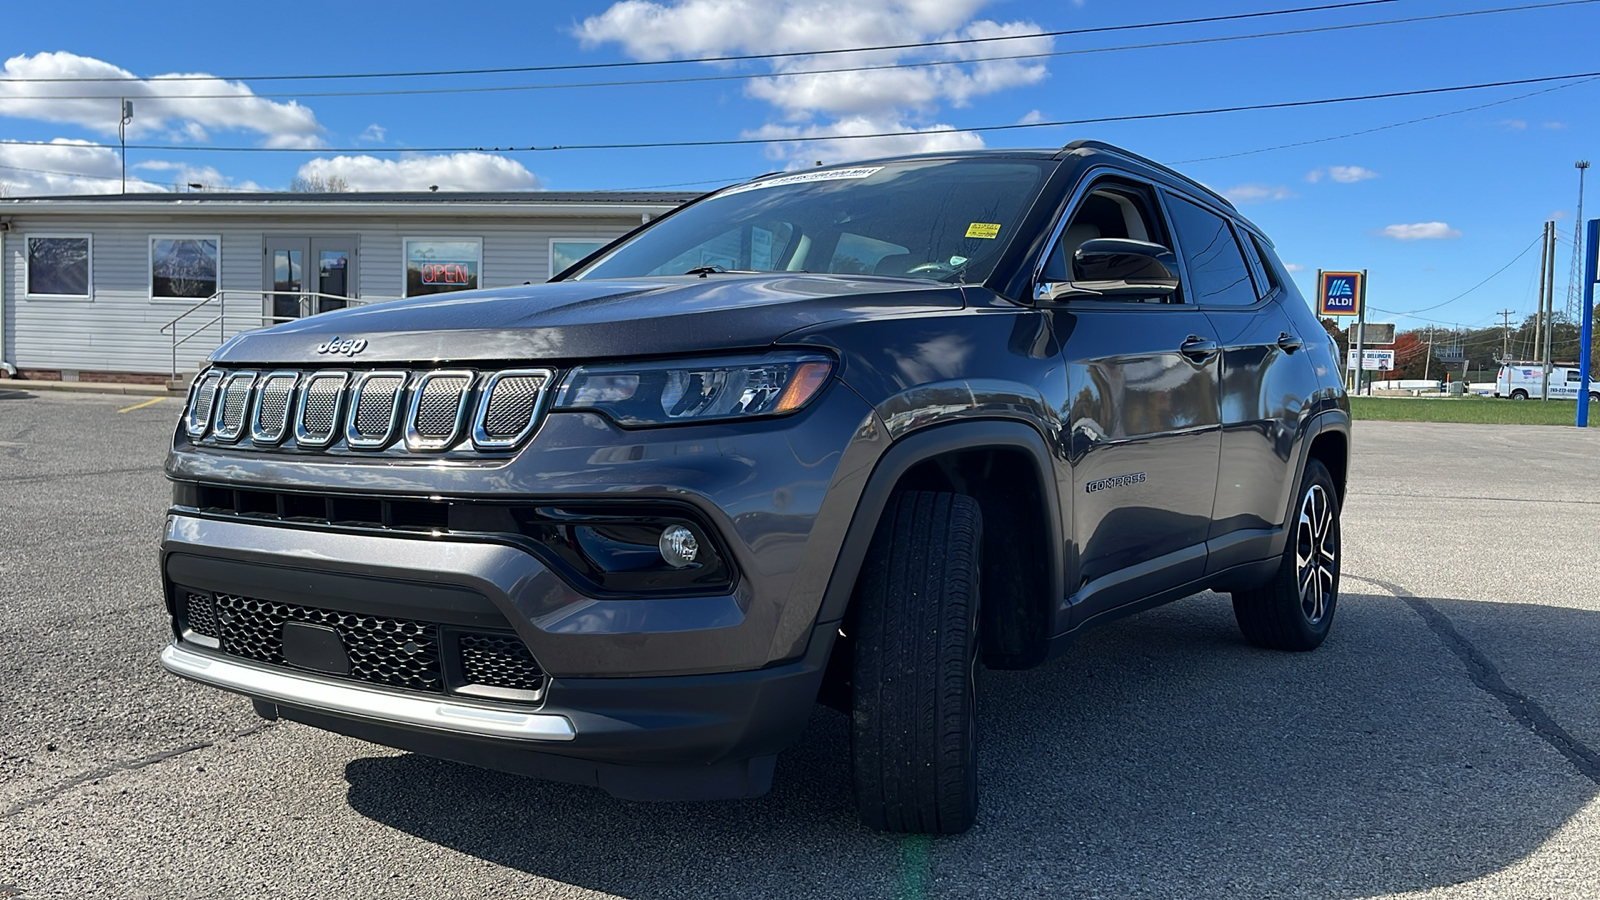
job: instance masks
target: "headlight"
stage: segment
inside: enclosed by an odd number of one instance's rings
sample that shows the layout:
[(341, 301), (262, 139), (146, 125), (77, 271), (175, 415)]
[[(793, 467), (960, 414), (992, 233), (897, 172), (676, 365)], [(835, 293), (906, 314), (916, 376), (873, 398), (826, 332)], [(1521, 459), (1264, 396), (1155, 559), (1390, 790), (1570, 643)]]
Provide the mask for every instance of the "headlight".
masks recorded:
[(814, 353), (771, 353), (765, 355), (611, 366), (587, 366), (574, 369), (565, 380), (555, 401), (555, 409), (601, 411), (624, 426), (666, 425), (789, 414), (801, 409), (821, 391), (834, 368), (830, 357)]

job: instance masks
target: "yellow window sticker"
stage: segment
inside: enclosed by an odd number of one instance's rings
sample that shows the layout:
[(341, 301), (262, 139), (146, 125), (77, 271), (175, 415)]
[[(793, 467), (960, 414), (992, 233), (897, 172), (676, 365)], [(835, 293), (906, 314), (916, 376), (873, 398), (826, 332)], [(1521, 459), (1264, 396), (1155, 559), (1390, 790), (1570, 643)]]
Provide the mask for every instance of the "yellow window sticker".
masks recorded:
[(1002, 224), (975, 222), (970, 224), (965, 237), (970, 238), (996, 239)]

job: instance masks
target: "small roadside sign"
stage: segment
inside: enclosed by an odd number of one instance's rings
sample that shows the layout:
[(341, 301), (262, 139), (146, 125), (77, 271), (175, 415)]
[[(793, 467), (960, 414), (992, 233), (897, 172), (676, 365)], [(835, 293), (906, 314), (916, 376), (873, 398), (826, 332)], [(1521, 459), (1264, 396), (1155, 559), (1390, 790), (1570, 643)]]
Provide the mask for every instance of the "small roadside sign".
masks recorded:
[(1363, 272), (1344, 272), (1322, 271), (1319, 276), (1318, 293), (1319, 314), (1327, 316), (1357, 316), (1361, 314), (1361, 306), (1364, 295)]
[[(1383, 350), (1365, 349), (1362, 356), (1363, 362), (1361, 369), (1369, 371), (1389, 371), (1395, 369), (1395, 350)], [(1346, 370), (1356, 368), (1356, 351), (1352, 349), (1348, 353)]]

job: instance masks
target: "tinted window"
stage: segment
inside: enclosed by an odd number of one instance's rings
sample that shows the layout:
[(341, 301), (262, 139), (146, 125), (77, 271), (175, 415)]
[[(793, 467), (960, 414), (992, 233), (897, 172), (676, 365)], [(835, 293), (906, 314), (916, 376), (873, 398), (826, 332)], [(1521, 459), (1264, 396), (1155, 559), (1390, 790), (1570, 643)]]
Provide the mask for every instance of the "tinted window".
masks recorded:
[(1189, 283), (1186, 287), (1191, 302), (1208, 304), (1237, 306), (1254, 304), (1258, 300), (1245, 259), (1229, 225), (1223, 218), (1193, 203), (1169, 195), (1169, 208), (1188, 271)]
[(990, 273), (1049, 172), (1049, 163), (1021, 160), (924, 160), (853, 168), (804, 171), (736, 186), (661, 220), (573, 277), (579, 279), (675, 275), (703, 266), (749, 271), (794, 271), (892, 275), (944, 281), (980, 281)]

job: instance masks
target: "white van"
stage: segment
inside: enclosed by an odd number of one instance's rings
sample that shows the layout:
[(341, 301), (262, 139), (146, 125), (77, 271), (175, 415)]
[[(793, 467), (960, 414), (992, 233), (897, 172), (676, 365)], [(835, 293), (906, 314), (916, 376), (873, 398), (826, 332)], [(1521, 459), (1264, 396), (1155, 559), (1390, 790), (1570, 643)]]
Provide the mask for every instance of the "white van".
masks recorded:
[[(1543, 377), (1539, 363), (1512, 362), (1500, 366), (1495, 385), (1494, 396), (1516, 400), (1537, 399), (1542, 397)], [(1580, 375), (1578, 367), (1556, 365), (1551, 368), (1549, 382), (1551, 399), (1577, 399), (1580, 394)], [(1589, 400), (1600, 403), (1600, 383), (1591, 379), (1588, 390)]]

